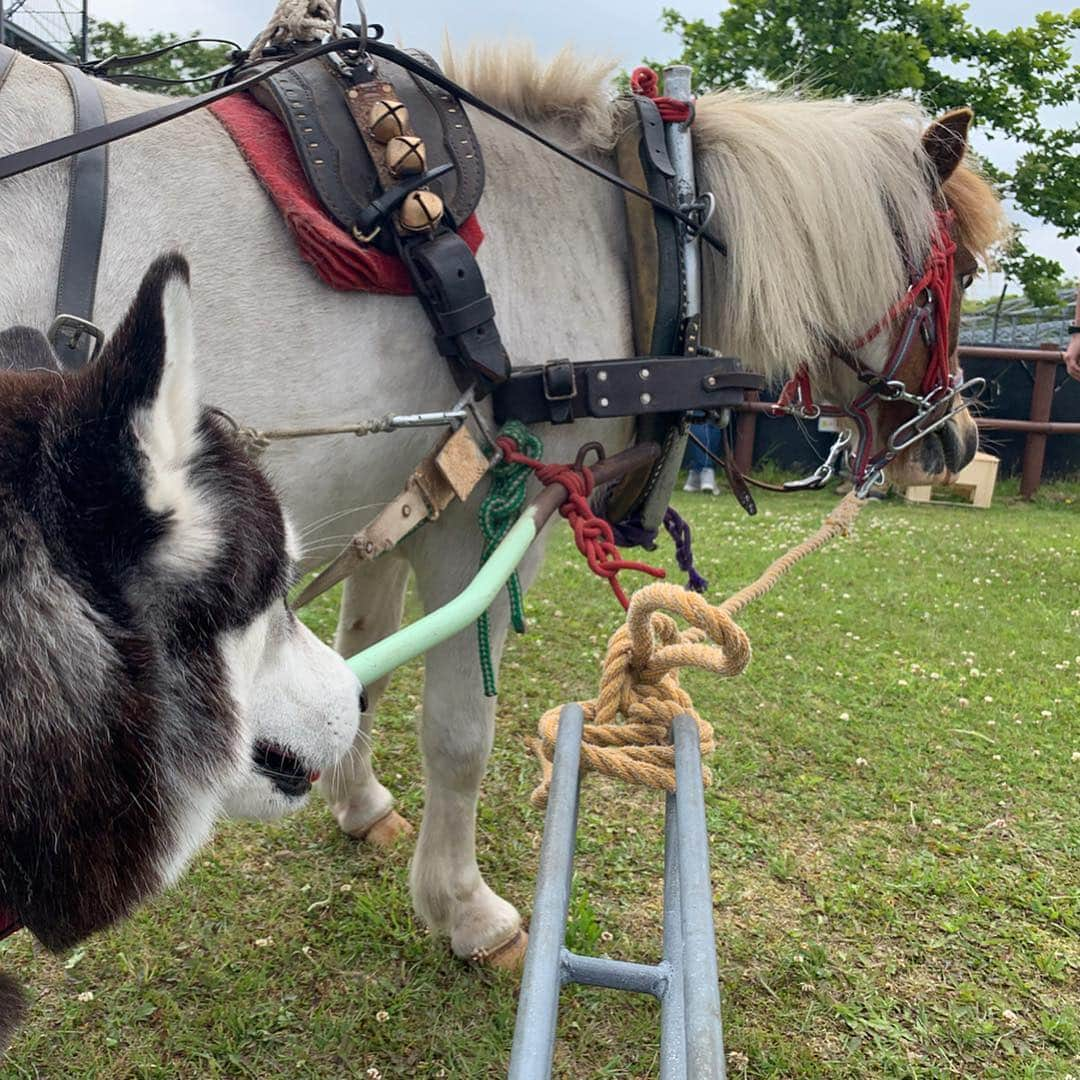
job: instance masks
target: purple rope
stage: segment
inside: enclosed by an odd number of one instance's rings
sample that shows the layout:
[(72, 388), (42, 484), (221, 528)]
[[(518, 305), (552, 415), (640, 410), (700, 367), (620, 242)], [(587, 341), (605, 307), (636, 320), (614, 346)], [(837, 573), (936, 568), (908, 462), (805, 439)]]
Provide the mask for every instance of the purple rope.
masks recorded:
[(664, 515), (663, 524), (675, 544), (677, 562), (680, 569), (688, 574), (687, 589), (699, 593), (704, 593), (708, 587), (708, 582), (697, 571), (694, 564), (691, 527), (678, 513), (674, 508), (669, 506)]

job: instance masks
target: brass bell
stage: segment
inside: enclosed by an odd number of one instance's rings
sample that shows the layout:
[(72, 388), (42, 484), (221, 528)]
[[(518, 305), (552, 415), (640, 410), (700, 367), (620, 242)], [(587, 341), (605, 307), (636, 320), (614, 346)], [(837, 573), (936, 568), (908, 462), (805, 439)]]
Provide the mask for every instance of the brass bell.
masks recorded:
[(373, 137), (381, 143), (387, 143), (394, 137), (403, 135), (409, 130), (409, 117), (407, 108), (402, 102), (391, 99), (382, 99), (376, 101), (371, 108), (369, 115), (369, 123)]
[(419, 190), (409, 194), (402, 203), (400, 210), (400, 220), (402, 228), (411, 232), (423, 232), (435, 228), (441, 220), (444, 212), (443, 200), (433, 192), (425, 190)]
[(419, 174), (426, 169), (426, 155), (423, 141), (415, 136), (396, 136), (386, 144), (386, 166), (393, 175), (398, 176)]

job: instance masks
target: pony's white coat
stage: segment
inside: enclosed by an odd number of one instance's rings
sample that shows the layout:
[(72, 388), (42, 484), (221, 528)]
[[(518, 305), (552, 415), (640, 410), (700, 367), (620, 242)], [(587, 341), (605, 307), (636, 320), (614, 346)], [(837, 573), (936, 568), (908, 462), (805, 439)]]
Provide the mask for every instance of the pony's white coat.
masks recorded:
[[(335, 292), (322, 285), (300, 258), (278, 214), (215, 119), (202, 112), (110, 147), (110, 197), (95, 316), (107, 328), (113, 326), (151, 258), (170, 247), (190, 258), (204, 398), (256, 427), (296, 427), (447, 407), (457, 393), (416, 300)], [(925, 250), (931, 202), (918, 141), (918, 111), (896, 103), (853, 105), (721, 95), (700, 102), (696, 132), (700, 176), (719, 198), (717, 229), (732, 249), (727, 264), (708, 258), (706, 339), (772, 375), (788, 372), (802, 359), (821, 360), (825, 335), (845, 340), (860, 333), (900, 295), (904, 273), (892, 229), (898, 228), (913, 253)], [(631, 355), (628, 274), (620, 193), (498, 124), (474, 115), (489, 177), (480, 216), (488, 236), (478, 256), (497, 310), (500, 330), (515, 365), (536, 364), (553, 357), (598, 358)], [(519, 914), (485, 885), (475, 859), (474, 830), (477, 795), (494, 734), (494, 701), (483, 698), (474, 632), (467, 632), (428, 653), (421, 732), (427, 784), (425, 811), (412, 869), (413, 896), (420, 915), (464, 956), (495, 946), (515, 933)], [(326, 535), (352, 532), (396, 493), (432, 442), (432, 433), (413, 430), (359, 440), (350, 436), (280, 443), (268, 455), (287, 506), (301, 525), (359, 506), (305, 537), (317, 550)], [(409, 560), (427, 609), (451, 599), (475, 574), (481, 545), (473, 504), (457, 507), (347, 583), (338, 636), (338, 649), (349, 655), (396, 628)], [(523, 52), (464, 57), (453, 68), (484, 95), (603, 157), (624, 120), (608, 99), (607, 65), (561, 59), (545, 74)], [(18, 319), (45, 328), (51, 319), (66, 204), (68, 166), (57, 164), (4, 184), (0, 203), (0, 326)], [(60, 74), (20, 58), (0, 95), (0, 152), (27, 146), (70, 131), (72, 109)], [(323, 787), (341, 827), (359, 835), (392, 808), (392, 796), (375, 779), (363, 735), (347, 768), (326, 779)], [(627, 443), (628, 422), (588, 423), (543, 430), (548, 460), (566, 459), (586, 440), (599, 438), (612, 450)], [(154, 100), (133, 91), (102, 87), (110, 119), (144, 108)], [(506, 602), (500, 599), (492, 609), (492, 642), (497, 664), (507, 628)], [(521, 568), (526, 586), (539, 566), (540, 544)], [(373, 707), (385, 684), (369, 688)]]

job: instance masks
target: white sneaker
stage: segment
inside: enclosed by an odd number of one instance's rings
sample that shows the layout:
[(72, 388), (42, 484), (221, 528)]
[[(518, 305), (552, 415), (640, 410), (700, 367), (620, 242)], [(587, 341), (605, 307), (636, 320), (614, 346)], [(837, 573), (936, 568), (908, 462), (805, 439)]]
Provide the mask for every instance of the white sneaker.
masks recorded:
[(690, 469), (687, 474), (687, 478), (682, 490), (689, 493), (699, 492), (702, 487), (702, 475), (697, 469)]
[(700, 490), (707, 493), (716, 494), (717, 490), (715, 473), (714, 469), (709, 466), (701, 470), (700, 479)]

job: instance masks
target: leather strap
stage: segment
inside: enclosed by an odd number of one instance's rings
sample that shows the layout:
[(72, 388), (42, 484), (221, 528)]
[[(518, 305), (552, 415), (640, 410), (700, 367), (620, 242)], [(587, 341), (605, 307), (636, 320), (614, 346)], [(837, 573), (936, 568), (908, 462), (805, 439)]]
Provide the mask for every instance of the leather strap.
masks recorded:
[[(55, 308), (56, 315), (70, 315), (92, 322), (107, 202), (107, 146), (99, 146), (73, 157), (71, 161), (67, 214)], [(74, 131), (79, 132), (98, 127), (105, 122), (104, 107), (96, 83), (74, 66), (60, 65), (59, 69), (68, 82), (74, 109)], [(90, 356), (93, 340), (86, 333), (62, 334), (53, 342), (64, 368), (71, 369), (81, 367)]]
[(761, 375), (733, 370), (735, 362), (726, 358), (672, 356), (567, 363), (561, 360), (541, 367), (515, 370), (508, 381), (496, 389), (494, 397), (496, 423), (515, 418), (525, 423), (545, 422), (564, 423), (584, 416), (603, 418), (718, 410), (742, 403), (746, 390), (762, 389), (764, 381)]
[(435, 236), (397, 237), (398, 251), (412, 278), (419, 299), (436, 332), (435, 341), (441, 355), (457, 364), (454, 376), (462, 388), (476, 380), (479, 398), (509, 377), (510, 362), (494, 321), (494, 308), (476, 259), (466, 243), (454, 232), (443, 230)]

